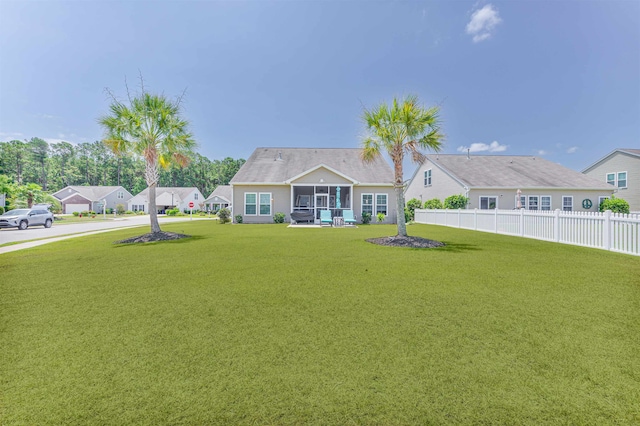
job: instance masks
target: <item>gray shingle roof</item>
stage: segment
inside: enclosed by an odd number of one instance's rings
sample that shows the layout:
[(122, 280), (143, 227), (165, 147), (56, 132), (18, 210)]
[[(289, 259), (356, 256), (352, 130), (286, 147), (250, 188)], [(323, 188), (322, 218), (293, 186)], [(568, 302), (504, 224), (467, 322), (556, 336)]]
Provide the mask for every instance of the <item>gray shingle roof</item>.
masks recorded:
[(210, 200), (211, 199), (215, 196), (221, 197), (222, 198), (230, 202), (231, 201), (232, 193), (231, 186), (229, 185), (218, 185), (214, 190), (209, 197), (207, 197), (206, 201)]
[(57, 198), (58, 194), (63, 199), (69, 195), (67, 191), (62, 192), (65, 189), (69, 188), (91, 201), (98, 201), (103, 199), (108, 195), (119, 189), (125, 189), (120, 186), (69, 186), (59, 191), (54, 194)]
[(436, 164), (470, 188), (515, 188), (563, 188), (586, 189), (612, 189), (607, 183), (539, 157), (530, 156), (478, 155), (467, 157), (467, 155), (426, 155), (430, 161)]
[[(164, 193), (172, 193), (177, 196), (176, 200), (183, 200), (187, 198), (192, 191), (197, 190), (197, 187), (156, 187), (156, 198), (160, 197)], [(148, 187), (136, 195), (140, 195), (147, 199), (148, 199), (148, 193), (149, 189)]]
[(389, 184), (393, 182), (393, 171), (387, 162), (381, 157), (370, 163), (363, 163), (360, 156), (362, 149), (350, 148), (257, 148), (233, 178), (230, 184), (247, 183), (284, 183), (288, 180), (321, 165), (327, 166), (349, 177), (362, 184)]
[(619, 151), (621, 151), (632, 154), (640, 156), (640, 149), (619, 149)]

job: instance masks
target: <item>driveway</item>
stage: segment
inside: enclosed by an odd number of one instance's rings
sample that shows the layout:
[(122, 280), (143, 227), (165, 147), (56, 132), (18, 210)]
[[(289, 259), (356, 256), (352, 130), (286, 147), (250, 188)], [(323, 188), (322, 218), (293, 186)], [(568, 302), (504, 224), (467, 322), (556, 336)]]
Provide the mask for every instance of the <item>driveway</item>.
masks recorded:
[[(31, 241), (28, 243), (17, 244), (0, 248), (0, 254), (21, 249), (56, 241), (63, 239), (100, 232), (106, 232), (127, 227), (144, 226), (150, 227), (150, 218), (147, 214), (143, 216), (134, 216), (106, 221), (99, 221), (82, 223), (60, 224), (54, 223), (52, 227), (48, 229), (39, 226), (22, 230), (15, 228), (4, 229), (0, 230), (0, 245), (10, 243), (25, 241)], [(171, 217), (161, 216), (158, 223), (163, 224), (176, 222), (189, 221), (190, 217)], [(201, 217), (194, 217), (193, 220), (211, 219)], [(149, 228), (144, 232), (149, 232)]]

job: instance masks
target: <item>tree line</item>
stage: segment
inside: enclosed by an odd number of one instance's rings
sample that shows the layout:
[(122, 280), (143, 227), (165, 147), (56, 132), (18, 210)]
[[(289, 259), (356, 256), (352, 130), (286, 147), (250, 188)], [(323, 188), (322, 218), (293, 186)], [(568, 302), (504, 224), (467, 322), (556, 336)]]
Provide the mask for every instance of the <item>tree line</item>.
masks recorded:
[[(101, 141), (74, 145), (63, 141), (50, 144), (42, 139), (35, 137), (27, 141), (15, 140), (0, 143), (0, 175), (5, 175), (17, 186), (35, 184), (41, 187), (44, 192), (53, 193), (69, 185), (86, 186), (122, 186), (135, 195), (146, 188), (144, 159), (138, 156), (117, 156)], [(246, 160), (228, 157), (222, 160), (211, 160), (197, 153), (192, 153), (186, 166), (173, 165), (167, 169), (160, 169), (159, 182), (158, 187), (197, 187), (206, 197), (219, 185), (227, 185)]]

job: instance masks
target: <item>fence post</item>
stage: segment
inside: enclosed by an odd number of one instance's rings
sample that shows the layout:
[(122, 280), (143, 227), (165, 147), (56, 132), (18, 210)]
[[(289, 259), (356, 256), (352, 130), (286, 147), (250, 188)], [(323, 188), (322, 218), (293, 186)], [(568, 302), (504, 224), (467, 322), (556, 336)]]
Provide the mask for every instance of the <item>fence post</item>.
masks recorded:
[(475, 208), (474, 211), (474, 230), (478, 231), (477, 230), (477, 208)]
[(494, 209), (494, 227), (495, 233), (498, 233), (498, 208)]
[(461, 209), (458, 209), (457, 224), (457, 228), (460, 228), (460, 221)]
[(612, 211), (607, 209), (604, 213), (604, 219), (603, 236), (604, 250), (611, 250), (611, 217)]
[(520, 211), (519, 222), (520, 236), (523, 237), (524, 237), (524, 208), (521, 208)]
[(560, 210), (556, 208), (554, 212), (553, 231), (554, 242), (559, 242), (560, 238), (560, 232), (559, 228), (560, 224)]

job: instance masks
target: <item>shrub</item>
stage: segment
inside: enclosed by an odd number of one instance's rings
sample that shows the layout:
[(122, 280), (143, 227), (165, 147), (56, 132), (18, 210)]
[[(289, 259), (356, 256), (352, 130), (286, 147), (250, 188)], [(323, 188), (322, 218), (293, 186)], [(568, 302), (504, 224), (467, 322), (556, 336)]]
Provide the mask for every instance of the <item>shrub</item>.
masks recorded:
[(371, 220), (371, 213), (367, 212), (362, 212), (361, 217), (362, 224), (369, 224)]
[(111, 208), (106, 208), (106, 214), (111, 214), (113, 213), (113, 209)]
[(83, 211), (79, 214), (82, 216), (87, 216), (89, 215), (89, 211), (85, 211), (87, 210)]
[(117, 204), (116, 207), (116, 213), (119, 215), (121, 215), (125, 213), (125, 206), (122, 204)]
[(281, 212), (277, 212), (274, 217), (274, 223), (284, 223), (286, 216), (285, 214)]
[(219, 223), (224, 224), (229, 222), (230, 220), (231, 214), (230, 210), (226, 208), (221, 208), (217, 213), (217, 215), (219, 219)]
[(143, 211), (139, 211), (138, 210), (137, 215), (145, 215), (145, 212)]
[(243, 219), (242, 215), (239, 214), (235, 216), (235, 219), (236, 223), (243, 223)]
[(5, 211), (4, 207), (0, 206), (0, 216), (2, 213), (3, 215)]
[(433, 199), (425, 201), (424, 206), (425, 209), (442, 209), (443, 207), (441, 200), (437, 198), (433, 198)]
[(130, 210), (128, 210), (124, 213), (127, 215), (131, 215), (135, 213), (134, 212)]
[(415, 209), (419, 209), (422, 208), (422, 202), (415, 198), (413, 198), (406, 202), (406, 208), (409, 212), (410, 216), (409, 215), (410, 219), (405, 221), (413, 220), (415, 216)]
[(386, 217), (384, 213), (379, 213), (376, 215), (378, 223), (382, 223), (385, 219), (385, 217)]
[[(411, 222), (413, 220), (412, 216), (412, 212), (408, 209), (410, 208), (405, 207), (404, 211), (405, 221), (407, 223)], [(415, 216), (415, 211), (414, 214)]]
[(603, 212), (607, 210), (610, 210), (615, 213), (624, 213), (629, 214), (630, 210), (629, 203), (625, 200), (620, 198), (616, 198), (612, 194), (611, 198), (606, 198), (608, 199), (603, 200), (599, 207), (600, 212)]
[(469, 199), (462, 195), (454, 195), (447, 197), (444, 201), (444, 209), (465, 209), (468, 203)]
[(74, 217), (78, 217), (80, 213), (76, 211), (75, 211), (72, 213)]

